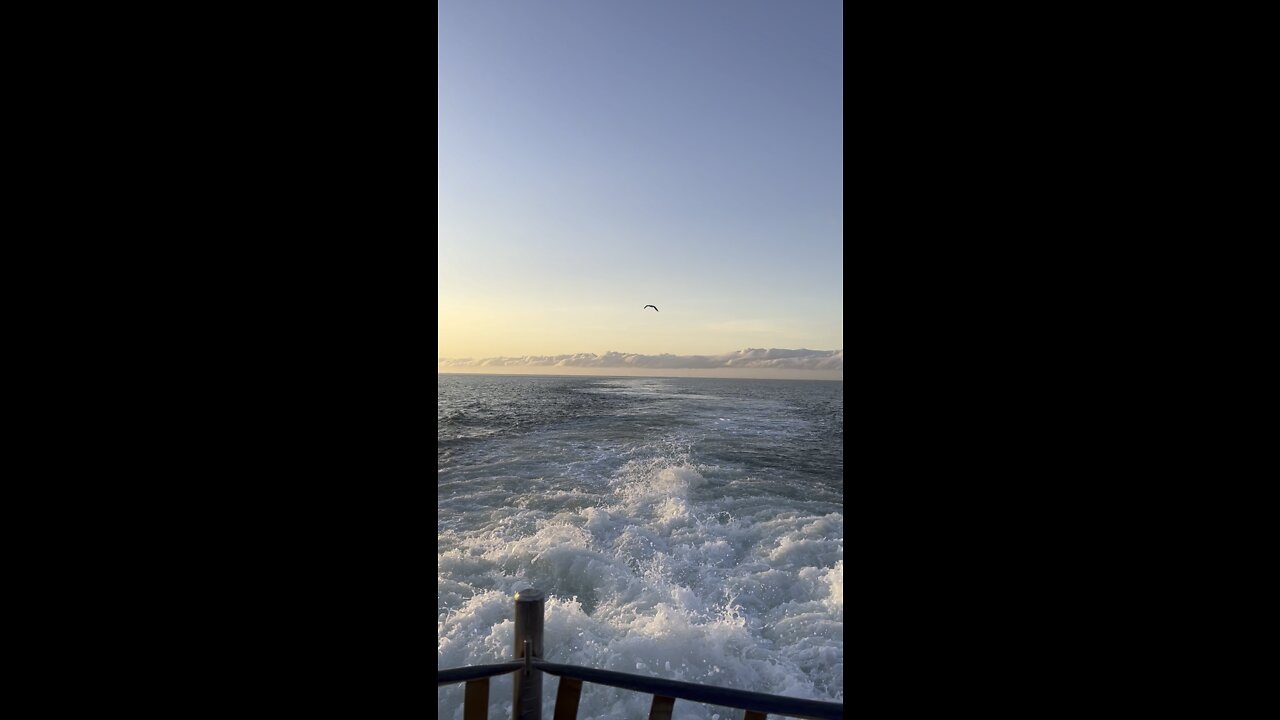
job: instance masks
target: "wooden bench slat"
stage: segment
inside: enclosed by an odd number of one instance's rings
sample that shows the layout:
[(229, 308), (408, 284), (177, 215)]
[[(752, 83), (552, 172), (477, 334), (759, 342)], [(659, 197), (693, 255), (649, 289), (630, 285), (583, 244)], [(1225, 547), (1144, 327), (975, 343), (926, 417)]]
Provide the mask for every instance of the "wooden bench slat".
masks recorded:
[(575, 678), (561, 677), (559, 682), (554, 713), (554, 720), (576, 720), (582, 685), (582, 681)]
[(464, 720), (487, 720), (489, 689), (489, 677), (466, 682), (464, 700)]
[(649, 720), (671, 720), (672, 716), (674, 702), (674, 698), (655, 695), (652, 704)]

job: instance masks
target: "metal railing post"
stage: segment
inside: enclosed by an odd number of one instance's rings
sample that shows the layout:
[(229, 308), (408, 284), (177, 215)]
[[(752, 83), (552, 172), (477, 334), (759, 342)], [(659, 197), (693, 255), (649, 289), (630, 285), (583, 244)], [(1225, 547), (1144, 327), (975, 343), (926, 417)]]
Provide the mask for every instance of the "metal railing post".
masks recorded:
[(532, 667), (528, 661), (534, 658), (543, 659), (543, 626), (544, 598), (543, 592), (530, 588), (518, 592), (515, 597), (514, 658), (526, 660), (526, 667), (514, 673), (512, 719), (517, 720), (541, 720), (543, 672)]

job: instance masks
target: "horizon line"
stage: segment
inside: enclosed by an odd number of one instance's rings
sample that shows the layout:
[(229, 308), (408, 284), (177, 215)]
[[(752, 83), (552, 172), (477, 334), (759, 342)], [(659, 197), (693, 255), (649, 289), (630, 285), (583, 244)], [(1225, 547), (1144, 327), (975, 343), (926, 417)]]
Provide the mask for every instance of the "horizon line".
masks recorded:
[[(844, 382), (843, 376), (836, 378), (785, 376), (774, 377), (751, 375), (666, 375), (644, 374), (612, 374), (583, 372), (561, 373), (517, 372), (438, 371), (437, 375), (509, 377), (541, 377), (552, 378), (577, 377), (622, 378), (697, 379), (756, 380), (788, 380), (820, 382)], [(741, 368), (746, 372), (757, 372), (761, 369)], [(817, 373), (823, 371), (798, 371), (802, 372)]]
[(749, 370), (766, 370), (800, 372), (843, 372), (843, 348), (835, 350), (823, 350), (775, 348), (747, 348), (740, 350), (710, 355), (678, 355), (671, 353), (650, 354), (607, 351), (602, 354), (590, 352), (569, 353), (553, 355), (536, 355), (451, 358), (437, 356), (438, 369), (469, 368), (539, 368), (588, 369), (624, 368), (634, 370), (664, 371), (679, 370), (721, 370), (726, 371)]

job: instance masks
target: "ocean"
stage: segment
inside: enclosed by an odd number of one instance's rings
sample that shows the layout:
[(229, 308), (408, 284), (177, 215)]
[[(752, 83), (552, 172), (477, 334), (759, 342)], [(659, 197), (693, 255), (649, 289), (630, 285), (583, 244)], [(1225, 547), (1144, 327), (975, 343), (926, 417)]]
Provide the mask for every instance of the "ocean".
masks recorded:
[[(544, 656), (549, 661), (843, 703), (843, 382), (683, 378), (438, 375), (438, 669), (511, 660), (514, 592), (533, 586), (546, 593)], [(647, 718), (652, 696), (584, 682), (578, 718)], [(675, 720), (729, 720), (742, 717), (742, 711), (676, 700)], [(511, 678), (491, 678), (489, 718), (511, 717)], [(462, 720), (463, 684), (438, 689), (438, 717)], [(543, 717), (551, 718), (558, 678), (544, 674)]]

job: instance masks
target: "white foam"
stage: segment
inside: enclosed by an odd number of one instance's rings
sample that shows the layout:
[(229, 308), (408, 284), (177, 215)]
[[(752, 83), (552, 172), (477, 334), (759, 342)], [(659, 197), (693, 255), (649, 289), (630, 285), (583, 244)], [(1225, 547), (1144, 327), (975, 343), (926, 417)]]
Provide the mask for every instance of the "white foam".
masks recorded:
[[(688, 455), (675, 447), (652, 458), (638, 451), (592, 494), (567, 492), (554, 503), (507, 502), (469, 530), (451, 524), (441, 535), (439, 553), (438, 668), (506, 661), (511, 657), (513, 593), (533, 585), (547, 593), (544, 648), (547, 660), (799, 697), (838, 701), (843, 700), (843, 517), (839, 512), (818, 511), (807, 501), (748, 494), (721, 496), (707, 480), (709, 468), (688, 463)], [(647, 717), (651, 696), (586, 683), (582, 691), (579, 718)], [(489, 717), (510, 716), (510, 679), (491, 680)], [(676, 702), (675, 718), (734, 718), (733, 711), (697, 703)], [(439, 689), (438, 716), (461, 720), (462, 684)], [(544, 683), (544, 715), (551, 718), (558, 679), (548, 675)]]

